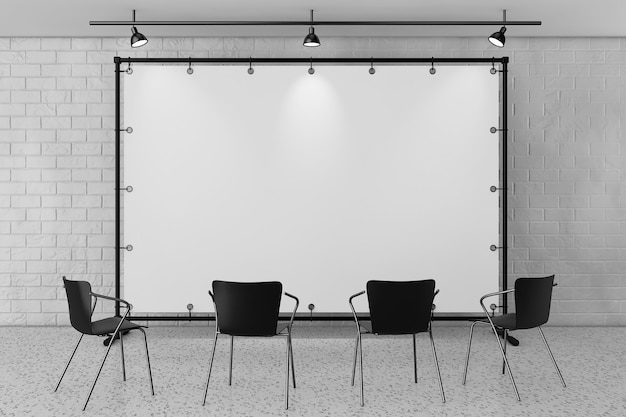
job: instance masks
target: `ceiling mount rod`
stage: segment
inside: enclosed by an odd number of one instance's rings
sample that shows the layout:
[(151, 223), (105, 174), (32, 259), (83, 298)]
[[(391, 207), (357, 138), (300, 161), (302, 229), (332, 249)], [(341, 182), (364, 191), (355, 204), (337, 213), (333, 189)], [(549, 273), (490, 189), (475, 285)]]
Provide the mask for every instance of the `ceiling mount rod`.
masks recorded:
[[(501, 26), (505, 25), (510, 26), (538, 26), (543, 23), (540, 21), (507, 21), (504, 15), (504, 20), (500, 21), (316, 21), (315, 26)], [(95, 26), (130, 26), (134, 25), (149, 26), (310, 26), (310, 21), (136, 21), (131, 21), (90, 21), (88, 25)]]

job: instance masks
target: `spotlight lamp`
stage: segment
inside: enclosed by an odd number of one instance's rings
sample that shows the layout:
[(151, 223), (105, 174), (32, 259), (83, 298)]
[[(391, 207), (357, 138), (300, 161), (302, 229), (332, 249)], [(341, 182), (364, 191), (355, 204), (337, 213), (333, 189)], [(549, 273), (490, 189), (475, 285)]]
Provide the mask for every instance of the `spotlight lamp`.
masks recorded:
[[(506, 26), (502, 26), (500, 30), (494, 33), (488, 38), (490, 42), (491, 43), (497, 47), (501, 47), (500, 48), (504, 47), (506, 39), (504, 34), (506, 31)], [(503, 22), (506, 22), (506, 10), (503, 10)]]
[[(137, 28), (133, 25), (131, 29), (132, 34), (130, 42), (132, 48), (137, 48), (142, 46), (148, 43), (148, 39), (142, 34), (138, 32)], [(133, 8), (133, 22), (135, 22), (135, 11)]]
[(318, 47), (322, 44), (321, 43), (318, 36), (315, 34), (313, 14), (315, 12), (312, 10), (310, 11), (311, 19), (311, 25), (309, 29), (309, 32), (304, 39), (303, 44), (306, 47)]

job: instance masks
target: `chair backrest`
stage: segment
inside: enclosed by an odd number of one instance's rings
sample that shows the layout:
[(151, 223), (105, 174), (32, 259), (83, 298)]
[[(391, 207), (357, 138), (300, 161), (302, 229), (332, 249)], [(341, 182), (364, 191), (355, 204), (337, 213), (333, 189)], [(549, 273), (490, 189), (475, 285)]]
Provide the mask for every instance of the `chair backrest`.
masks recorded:
[(515, 283), (515, 298), (516, 328), (523, 329), (533, 328), (545, 324), (549, 318), (554, 275), (541, 278), (518, 278)]
[(64, 285), (67, 297), (71, 325), (78, 331), (85, 334), (91, 334), (92, 330), (91, 321), (91, 286), (89, 282), (85, 281), (77, 281), (69, 280), (64, 277), (63, 278)]
[(239, 282), (213, 281), (212, 285), (219, 329), (221, 333), (237, 336), (276, 336), (278, 318), (283, 285), (279, 282)]
[(367, 291), (372, 328), (372, 332), (376, 334), (411, 334), (428, 331), (431, 318), (432, 306), (435, 290), (435, 279), (416, 281), (384, 281), (372, 280), (367, 283)]

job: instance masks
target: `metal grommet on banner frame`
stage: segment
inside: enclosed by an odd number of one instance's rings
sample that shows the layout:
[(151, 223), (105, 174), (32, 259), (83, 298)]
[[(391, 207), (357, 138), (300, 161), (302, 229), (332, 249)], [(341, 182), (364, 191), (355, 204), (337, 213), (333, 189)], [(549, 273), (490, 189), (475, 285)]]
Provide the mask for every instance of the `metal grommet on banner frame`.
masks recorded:
[(192, 75), (194, 72), (193, 67), (192, 69), (191, 57), (189, 57), (189, 65), (186, 72), (188, 73), (186, 74)]

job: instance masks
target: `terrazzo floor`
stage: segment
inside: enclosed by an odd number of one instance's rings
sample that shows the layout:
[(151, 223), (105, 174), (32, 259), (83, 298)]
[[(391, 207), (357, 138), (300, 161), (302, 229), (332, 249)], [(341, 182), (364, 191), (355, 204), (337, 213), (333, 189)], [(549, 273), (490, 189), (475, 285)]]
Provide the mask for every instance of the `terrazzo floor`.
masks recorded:
[(298, 389), (290, 389), (290, 409), (284, 410), (284, 378), (285, 338), (235, 339), (233, 386), (228, 386), (229, 337), (219, 338), (206, 407), (201, 405), (213, 335), (213, 327), (153, 327), (147, 330), (156, 396), (150, 395), (141, 333), (132, 332), (124, 338), (128, 380), (122, 381), (119, 344), (114, 345), (86, 411), (80, 410), (105, 349), (100, 338), (85, 337), (57, 394), (52, 390), (79, 335), (72, 328), (0, 327), (0, 416), (410, 416), (626, 416), (626, 328), (569, 328), (548, 327), (544, 330), (568, 386), (562, 387), (536, 330), (515, 332), (521, 346), (507, 349), (522, 401), (516, 400), (507, 375), (501, 374), (501, 360), (493, 337), (487, 328), (478, 328), (475, 333), (467, 385), (460, 385), (469, 326), (435, 326), (433, 330), (447, 401), (442, 404), (427, 334), (418, 335), (418, 384), (413, 382), (411, 337), (364, 337), (365, 406), (360, 408), (358, 388), (349, 386), (354, 345), (354, 329), (350, 326), (311, 326), (296, 322), (293, 343)]

